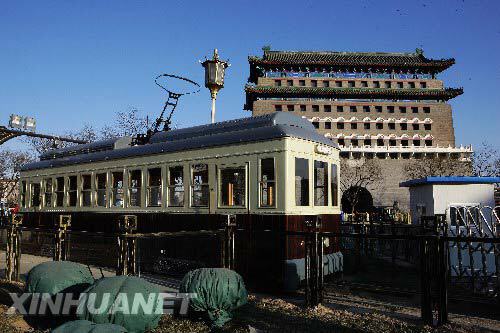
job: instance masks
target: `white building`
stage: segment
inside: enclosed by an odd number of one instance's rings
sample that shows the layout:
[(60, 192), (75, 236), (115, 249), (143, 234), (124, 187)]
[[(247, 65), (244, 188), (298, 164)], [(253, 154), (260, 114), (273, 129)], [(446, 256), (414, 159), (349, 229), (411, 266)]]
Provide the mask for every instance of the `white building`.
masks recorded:
[(446, 177), (428, 177), (410, 180), (400, 183), (400, 187), (408, 187), (410, 192), (410, 208), (413, 224), (419, 224), (421, 215), (431, 216), (437, 214), (446, 214), (446, 210), (450, 205), (457, 206), (484, 206), (495, 207), (494, 192), (494, 183), (500, 183), (500, 177), (480, 177), (458, 176), (448, 176)]

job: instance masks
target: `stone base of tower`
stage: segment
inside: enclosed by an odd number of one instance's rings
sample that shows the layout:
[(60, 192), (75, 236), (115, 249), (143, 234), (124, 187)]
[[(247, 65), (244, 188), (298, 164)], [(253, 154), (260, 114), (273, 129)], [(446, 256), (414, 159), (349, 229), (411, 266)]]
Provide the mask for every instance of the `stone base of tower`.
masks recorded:
[[(375, 163), (379, 164), (381, 170), (380, 175), (381, 180), (374, 182), (366, 187), (370, 193), (375, 207), (388, 206), (393, 206), (395, 201), (397, 201), (399, 208), (403, 210), (409, 210), (409, 192), (408, 188), (400, 187), (400, 183), (414, 177), (409, 176), (407, 171), (406, 171), (408, 164), (423, 163), (434, 163), (432, 159), (408, 159), (374, 158)], [(471, 171), (470, 162), (467, 156), (460, 160), (452, 159), (454, 167), (446, 172), (437, 175), (470, 175)], [(422, 174), (417, 177), (432, 176), (432, 174)], [(357, 161), (351, 157), (350, 160)], [(364, 157), (359, 160), (363, 161)], [(349, 159), (345, 157), (343, 159)]]

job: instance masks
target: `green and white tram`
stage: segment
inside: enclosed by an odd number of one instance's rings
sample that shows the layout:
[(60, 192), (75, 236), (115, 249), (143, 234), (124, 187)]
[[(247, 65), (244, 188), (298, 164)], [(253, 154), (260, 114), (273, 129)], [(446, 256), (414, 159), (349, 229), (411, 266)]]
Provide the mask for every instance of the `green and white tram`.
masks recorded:
[[(72, 230), (111, 231), (117, 226), (114, 222), (119, 215), (132, 214), (138, 216), (138, 232), (193, 230), (203, 230), (219, 227), (222, 215), (235, 214), (237, 227), (242, 229), (291, 231), (302, 230), (305, 216), (319, 215), (322, 219), (323, 230), (335, 230), (340, 223), (339, 190), (339, 150), (335, 143), (319, 134), (308, 120), (286, 113), (277, 113), (157, 133), (146, 144), (134, 145), (131, 137), (124, 137), (48, 151), (40, 156), (40, 160), (23, 166), (20, 177), (21, 211), (24, 215), (24, 226), (52, 228), (58, 215), (69, 213), (72, 217)], [(283, 260), (300, 257), (299, 241), (283, 244), (281, 239), (272, 242)]]

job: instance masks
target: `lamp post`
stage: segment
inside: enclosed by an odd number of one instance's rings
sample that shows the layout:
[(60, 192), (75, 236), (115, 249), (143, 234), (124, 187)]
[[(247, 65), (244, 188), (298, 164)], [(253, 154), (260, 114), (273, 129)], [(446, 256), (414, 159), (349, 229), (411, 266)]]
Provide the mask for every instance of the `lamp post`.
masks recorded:
[(215, 121), (215, 103), (217, 95), (220, 89), (224, 88), (224, 76), (226, 68), (231, 65), (226, 61), (219, 60), (218, 53), (217, 49), (214, 49), (213, 59), (206, 59), (202, 64), (205, 70), (205, 86), (210, 90), (212, 102), (211, 117), (211, 122), (214, 123)]

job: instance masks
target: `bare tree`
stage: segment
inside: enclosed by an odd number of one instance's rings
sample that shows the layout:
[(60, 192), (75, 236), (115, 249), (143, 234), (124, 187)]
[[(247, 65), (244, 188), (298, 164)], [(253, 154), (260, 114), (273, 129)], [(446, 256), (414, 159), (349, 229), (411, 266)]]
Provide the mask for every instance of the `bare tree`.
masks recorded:
[(473, 174), (476, 176), (500, 176), (500, 155), (499, 151), (492, 146), (484, 142), (483, 142), (479, 148), (472, 153), (472, 160)]
[(382, 181), (382, 169), (379, 162), (374, 159), (361, 159), (357, 160), (347, 159), (341, 159), (341, 171), (340, 184), (343, 196), (349, 203), (351, 207), (351, 213), (355, 213), (361, 198), (361, 195), (364, 189), (372, 188)]
[(130, 136), (134, 137), (138, 134), (142, 134), (146, 132), (148, 128), (147, 119), (146, 117), (142, 117), (139, 113), (139, 110), (135, 108), (130, 108), (129, 110), (122, 112), (117, 112), (115, 119), (114, 124), (110, 125), (105, 125), (101, 130), (101, 138), (105, 139), (110, 138), (124, 136)]
[(33, 161), (33, 157), (27, 152), (16, 152), (8, 150), (0, 150), (0, 198), (8, 201), (9, 202), (16, 202), (19, 191), (18, 190), (19, 171), (23, 164)]
[(462, 176), (471, 174), (471, 162), (457, 159), (445, 158), (441, 158), (420, 159), (412, 159), (405, 165), (404, 170), (405, 177), (408, 179), (413, 179), (431, 176)]

